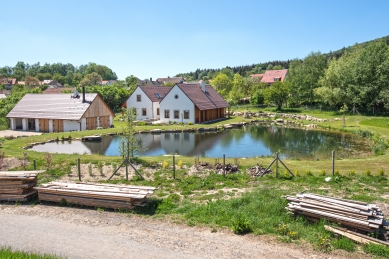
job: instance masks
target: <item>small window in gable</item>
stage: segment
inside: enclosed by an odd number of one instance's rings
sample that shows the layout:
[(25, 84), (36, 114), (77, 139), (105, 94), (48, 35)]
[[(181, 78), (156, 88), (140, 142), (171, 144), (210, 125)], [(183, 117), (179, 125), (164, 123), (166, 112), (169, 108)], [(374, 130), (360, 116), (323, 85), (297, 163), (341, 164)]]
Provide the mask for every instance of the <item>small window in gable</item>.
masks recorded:
[(137, 95), (137, 102), (141, 102), (141, 95)]

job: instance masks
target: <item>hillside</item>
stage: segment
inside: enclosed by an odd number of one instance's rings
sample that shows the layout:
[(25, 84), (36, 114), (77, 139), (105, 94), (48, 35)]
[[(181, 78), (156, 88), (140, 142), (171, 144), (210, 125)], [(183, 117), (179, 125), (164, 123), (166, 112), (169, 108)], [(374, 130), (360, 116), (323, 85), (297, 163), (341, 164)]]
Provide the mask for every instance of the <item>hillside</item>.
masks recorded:
[[(215, 74), (223, 70), (235, 74), (237, 73), (244, 77), (247, 77), (251, 74), (262, 73), (266, 70), (279, 69), (288, 69), (289, 67), (290, 60), (282, 61), (278, 60), (261, 63), (232, 67), (227, 66), (223, 68), (218, 68), (214, 69), (212, 68), (198, 69), (192, 72), (180, 73), (175, 76), (180, 77), (184, 77), (188, 81), (197, 80), (201, 79), (208, 80), (213, 78)], [(323, 54), (327, 59), (335, 58), (337, 59), (343, 55), (345, 51), (349, 50), (352, 46), (348, 46), (338, 50)], [(370, 43), (374, 41), (385, 40), (386, 44), (389, 45), (389, 35), (384, 37), (361, 43), (357, 44), (365, 47)]]

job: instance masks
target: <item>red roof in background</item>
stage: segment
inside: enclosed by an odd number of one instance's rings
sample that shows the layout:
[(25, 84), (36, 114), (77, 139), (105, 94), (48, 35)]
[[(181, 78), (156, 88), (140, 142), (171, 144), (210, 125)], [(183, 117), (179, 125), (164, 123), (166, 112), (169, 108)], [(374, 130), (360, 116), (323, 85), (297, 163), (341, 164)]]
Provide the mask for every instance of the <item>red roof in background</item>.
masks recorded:
[(171, 78), (159, 78), (158, 77), (157, 82), (161, 84), (173, 83), (177, 84), (182, 83), (185, 81), (184, 78), (180, 77), (173, 77)]
[(176, 84), (188, 97), (194, 104), (197, 108), (201, 110), (205, 110), (230, 107), (230, 106), (217, 92), (211, 85), (205, 85), (206, 92), (205, 93), (202, 91), (201, 84)]
[(8, 84), (15, 85), (17, 83), (17, 79), (15, 78), (0, 78), (0, 84)]
[[(142, 90), (149, 98), (152, 102), (160, 102), (171, 89), (173, 87), (157, 86), (139, 86)], [(160, 98), (156, 95), (158, 95), (162, 98)]]
[(261, 80), (261, 82), (262, 82), (266, 83), (271, 84), (275, 82), (275, 79), (280, 79), (276, 81), (284, 81), (285, 78), (287, 74), (288, 70), (289, 69), (285, 69), (281, 70), (269, 70), (265, 71), (265, 72)]

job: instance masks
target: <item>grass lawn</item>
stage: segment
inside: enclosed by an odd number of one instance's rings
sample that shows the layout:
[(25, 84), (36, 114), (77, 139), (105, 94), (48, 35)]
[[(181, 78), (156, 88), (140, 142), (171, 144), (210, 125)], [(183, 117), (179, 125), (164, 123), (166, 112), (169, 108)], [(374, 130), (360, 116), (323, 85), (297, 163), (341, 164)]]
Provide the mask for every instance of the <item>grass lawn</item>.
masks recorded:
[[(111, 183), (146, 185), (158, 187), (149, 206), (144, 208), (138, 208), (130, 212), (153, 217), (168, 217), (174, 221), (191, 225), (208, 226), (216, 231), (220, 228), (227, 228), (238, 234), (250, 233), (275, 235), (283, 242), (310, 242), (315, 249), (323, 251), (338, 249), (353, 251), (361, 249), (372, 254), (389, 258), (389, 249), (373, 245), (359, 246), (347, 239), (338, 237), (323, 229), (324, 222), (313, 224), (299, 217), (295, 218), (287, 214), (285, 209), (286, 201), (282, 196), (287, 195), (294, 195), (302, 191), (331, 196), (380, 204), (389, 204), (388, 167), (388, 153), (386, 149), (389, 137), (387, 117), (369, 117), (358, 115), (346, 116), (346, 126), (342, 125), (341, 115), (330, 112), (308, 111), (310, 115), (328, 120), (324, 122), (300, 121), (305, 124), (316, 123), (320, 127), (325, 129), (350, 132), (370, 138), (373, 152), (376, 148), (382, 155), (372, 155), (362, 159), (339, 159), (335, 161), (336, 176), (331, 175), (332, 162), (330, 158), (323, 160), (305, 161), (288, 159), (283, 161), (296, 176), (291, 178), (281, 166), (279, 179), (272, 174), (261, 178), (253, 178), (246, 173), (246, 169), (258, 164), (265, 167), (271, 163), (272, 157), (237, 159), (226, 159), (226, 163), (239, 164), (240, 173), (226, 176), (216, 174), (211, 170), (205, 170), (190, 174), (188, 169), (195, 164), (195, 158), (182, 156), (175, 158), (183, 165), (176, 170), (176, 179), (173, 179), (172, 158), (167, 156), (139, 157), (133, 160), (143, 165), (140, 171), (149, 180), (141, 180), (134, 176), (128, 183), (122, 176), (114, 179)], [(115, 128), (109, 129), (79, 132), (55, 133), (3, 141), (3, 145), (0, 152), (4, 152), (6, 157), (22, 158), (25, 151), (28, 161), (36, 160), (38, 169), (46, 169), (45, 173), (39, 175), (39, 183), (63, 178), (81, 157), (81, 163), (102, 164), (108, 165), (121, 163), (120, 157), (108, 157), (97, 155), (82, 155), (52, 154), (52, 162), (48, 163), (45, 154), (21, 149), (30, 143), (65, 137), (77, 138), (86, 135), (116, 133), (122, 131), (123, 123), (114, 118)], [(240, 121), (249, 121), (253, 119), (233, 117), (223, 121), (205, 125), (175, 125), (139, 126), (136, 130), (145, 131), (157, 128), (164, 129), (205, 128)], [(200, 158), (201, 162), (215, 163), (215, 158)], [(153, 168), (152, 176), (146, 167)], [(32, 162), (25, 169), (32, 170)], [(331, 181), (324, 181), (327, 176), (331, 176)], [(307, 112), (299, 110), (300, 115)]]
[(61, 257), (54, 256), (50, 255), (40, 255), (36, 254), (28, 253), (17, 251), (13, 251), (12, 249), (8, 248), (1, 248), (0, 246), (0, 258), (13, 259), (60, 259)]

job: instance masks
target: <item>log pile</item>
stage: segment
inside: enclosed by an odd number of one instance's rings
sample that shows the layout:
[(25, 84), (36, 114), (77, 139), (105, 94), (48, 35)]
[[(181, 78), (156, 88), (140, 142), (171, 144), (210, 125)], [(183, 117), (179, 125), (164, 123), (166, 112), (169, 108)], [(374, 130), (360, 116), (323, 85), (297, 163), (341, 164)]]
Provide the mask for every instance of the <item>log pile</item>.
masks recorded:
[(56, 181), (33, 188), (38, 191), (39, 200), (44, 201), (49, 201), (62, 203), (62, 202), (86, 206), (119, 209), (131, 209), (135, 206), (143, 206), (147, 205), (148, 201), (147, 195), (153, 193), (156, 188), (147, 186), (130, 186), (105, 184), (85, 183), (80, 183), (64, 182)]
[(21, 202), (28, 201), (36, 195), (37, 191), (33, 189), (36, 185), (38, 172), (39, 173), (44, 171), (0, 171), (0, 201), (10, 201)]
[(267, 174), (273, 174), (273, 171), (269, 169), (266, 172), (265, 169), (267, 169), (260, 166), (257, 163), (257, 166), (253, 167), (247, 169), (247, 173), (251, 176), (256, 177), (261, 177)]
[[(341, 226), (354, 231), (362, 233), (373, 232), (386, 232), (386, 228), (388, 225), (380, 208), (375, 205), (357, 201), (333, 198), (314, 194), (305, 193), (303, 194), (299, 194), (295, 196), (285, 196), (289, 203), (288, 202), (287, 210), (293, 213), (302, 215), (308, 219), (308, 220), (316, 222), (323, 218), (333, 222), (339, 223)], [(385, 240), (388, 237), (384, 237)]]

